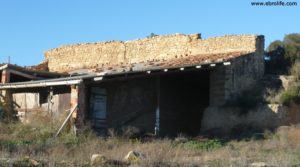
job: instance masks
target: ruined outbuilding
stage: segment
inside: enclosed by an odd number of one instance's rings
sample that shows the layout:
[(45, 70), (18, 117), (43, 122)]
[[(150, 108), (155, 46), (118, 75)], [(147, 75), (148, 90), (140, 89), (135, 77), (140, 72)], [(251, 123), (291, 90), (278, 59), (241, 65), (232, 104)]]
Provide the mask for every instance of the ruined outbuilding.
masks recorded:
[[(137, 128), (142, 132), (163, 135), (176, 135), (181, 132), (191, 135), (200, 134), (204, 111), (210, 107), (221, 106), (238, 97), (241, 92), (250, 87), (264, 75), (264, 37), (256, 35), (233, 35), (201, 39), (200, 34), (193, 34), (189, 35), (175, 34), (176, 35), (160, 36), (130, 41), (115, 41), (62, 46), (45, 52), (45, 62), (34, 69), (25, 69), (8, 65), (0, 66), (1, 80), (0, 89), (4, 92), (2, 96), (10, 106), (19, 105), (19, 110), (26, 110), (41, 107), (47, 111), (56, 112), (62, 112), (66, 109), (76, 107), (73, 116), (76, 120), (76, 125), (80, 126), (86, 121), (91, 122), (94, 128), (99, 131), (104, 131), (109, 128), (120, 128), (126, 126), (132, 126)], [(34, 102), (29, 102), (21, 98), (25, 93), (27, 98), (30, 95)]]

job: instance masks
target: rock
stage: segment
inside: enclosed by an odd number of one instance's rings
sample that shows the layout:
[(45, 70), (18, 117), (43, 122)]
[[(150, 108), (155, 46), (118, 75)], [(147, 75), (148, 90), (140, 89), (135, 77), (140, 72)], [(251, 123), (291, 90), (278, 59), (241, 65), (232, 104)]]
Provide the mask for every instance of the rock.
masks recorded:
[(40, 164), (37, 160), (33, 159), (28, 156), (25, 156), (23, 159), (23, 161), (29, 165), (30, 166), (39, 166)]
[(124, 161), (129, 162), (136, 162), (140, 160), (140, 159), (144, 159), (145, 157), (146, 156), (141, 153), (136, 151), (131, 151), (124, 157)]
[(90, 162), (92, 166), (96, 166), (105, 164), (107, 162), (107, 158), (103, 155), (99, 154), (93, 154), (91, 158), (91, 161)]
[(184, 143), (188, 141), (189, 139), (183, 136), (179, 136), (181, 137), (176, 137), (174, 141), (177, 143)]
[(127, 167), (140, 167), (142, 166), (135, 164), (133, 164), (129, 166)]
[(250, 165), (253, 167), (267, 167), (266, 163), (264, 162), (255, 162)]
[(281, 75), (279, 77), (280, 81), (281, 79), (282, 87), (285, 89), (283, 90), (287, 90), (290, 86), (292, 82), (293, 78), (291, 76)]
[(41, 164), (39, 162), (33, 159), (29, 159), (29, 161), (30, 165), (35, 166), (39, 166)]

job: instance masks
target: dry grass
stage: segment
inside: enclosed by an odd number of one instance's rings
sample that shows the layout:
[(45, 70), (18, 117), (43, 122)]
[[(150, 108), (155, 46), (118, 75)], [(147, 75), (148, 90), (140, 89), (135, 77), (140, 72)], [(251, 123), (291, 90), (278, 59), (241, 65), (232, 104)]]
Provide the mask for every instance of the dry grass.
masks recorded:
[[(0, 124), (0, 159), (5, 158), (14, 159), (19, 163), (23, 162), (27, 156), (40, 162), (40, 166), (90, 166), (90, 159), (93, 154), (101, 154), (109, 159), (117, 162), (122, 162), (124, 157), (129, 151), (134, 150), (140, 152), (146, 156), (135, 164), (142, 166), (248, 166), (253, 162), (265, 162), (269, 165), (274, 166), (300, 166), (300, 125), (281, 127), (275, 132), (264, 132), (265, 140), (245, 139), (241, 141), (232, 140), (224, 142), (217, 139), (205, 139), (197, 138), (191, 139), (180, 136), (179, 138), (174, 140), (170, 139), (143, 139), (131, 138), (127, 135), (121, 136), (111, 131), (112, 136), (104, 138), (98, 137), (91, 131), (85, 129), (85, 133), (77, 136), (66, 131), (59, 138), (52, 138), (58, 126), (51, 122), (52, 119), (44, 115), (33, 123), (29, 124), (22, 124), (18, 123), (12, 124)], [(7, 166), (7, 162), (1, 162), (3, 166)], [(133, 130), (126, 129), (125, 132), (129, 133)], [(38, 114), (33, 117), (37, 118)], [(110, 166), (118, 166), (115, 164)]]

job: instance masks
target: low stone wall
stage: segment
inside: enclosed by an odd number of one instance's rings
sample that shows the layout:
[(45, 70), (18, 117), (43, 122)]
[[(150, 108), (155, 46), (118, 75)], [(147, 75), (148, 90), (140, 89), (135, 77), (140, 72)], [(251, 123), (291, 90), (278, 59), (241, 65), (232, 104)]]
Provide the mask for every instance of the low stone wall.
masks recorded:
[[(269, 104), (267, 105), (260, 105), (244, 114), (242, 114), (239, 108), (229, 107), (209, 107), (204, 111), (203, 118), (201, 124), (201, 131), (202, 133), (216, 130), (217, 131), (223, 134), (227, 134), (231, 132), (235, 128), (245, 126), (252, 127), (256, 129), (262, 129), (260, 130), (269, 129), (274, 129), (280, 126), (285, 125), (295, 124), (300, 122), (299, 106), (295, 107), (288, 107), (277, 104)], [(298, 112), (297, 114), (296, 109)]]
[(48, 64), (49, 71), (54, 72), (66, 72), (77, 69), (110, 67), (116, 65), (124, 65), (156, 60), (176, 59), (176, 58), (196, 55), (217, 53), (240, 52), (255, 52), (257, 47), (257, 39), (261, 36), (249, 35), (232, 35), (205, 39), (201, 39), (199, 34), (184, 35), (182, 34), (174, 34), (176, 35), (159, 36), (131, 41), (116, 41), (70, 45), (59, 47), (45, 52), (45, 57)]

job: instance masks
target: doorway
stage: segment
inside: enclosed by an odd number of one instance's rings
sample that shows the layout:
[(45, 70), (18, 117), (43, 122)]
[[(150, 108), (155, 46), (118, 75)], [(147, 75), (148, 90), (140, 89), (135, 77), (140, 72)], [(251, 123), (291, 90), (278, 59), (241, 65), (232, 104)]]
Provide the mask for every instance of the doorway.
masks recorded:
[(203, 71), (195, 71), (183, 72), (165, 75), (160, 77), (160, 135), (165, 136), (175, 136), (179, 134), (184, 134), (194, 136), (199, 134), (203, 112), (209, 104), (209, 73), (208, 69)]

